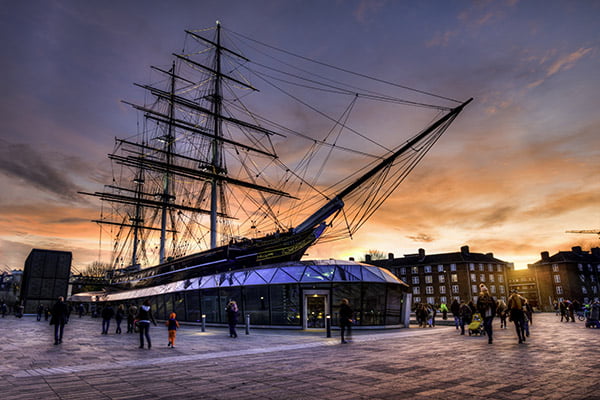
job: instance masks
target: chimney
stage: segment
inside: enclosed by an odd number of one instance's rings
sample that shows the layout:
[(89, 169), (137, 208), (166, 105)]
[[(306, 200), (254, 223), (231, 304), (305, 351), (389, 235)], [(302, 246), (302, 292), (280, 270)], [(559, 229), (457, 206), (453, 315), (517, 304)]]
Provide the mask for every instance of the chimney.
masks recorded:
[(493, 254), (491, 251), (490, 253), (486, 253), (486, 257), (487, 256), (491, 258), (493, 258)]
[(572, 247), (572, 252), (577, 253), (575, 254), (580, 254), (582, 253), (582, 249), (581, 246), (574, 246), (576, 247)]
[(371, 254), (366, 254), (365, 257), (365, 261), (366, 263), (370, 263), (372, 262), (372, 258)]
[(419, 248), (418, 251), (419, 255), (419, 259), (422, 260), (425, 258), (425, 249), (421, 248)]
[(462, 246), (460, 250), (461, 250), (462, 255), (465, 255), (466, 256), (470, 254), (469, 251), (469, 246)]
[(349, 260), (350, 261), (355, 261), (354, 257), (350, 257)]
[(388, 258), (389, 260), (393, 260), (394, 258), (394, 254), (392, 253), (388, 253)]
[(543, 251), (545, 252), (541, 252), (541, 258), (543, 262), (545, 262), (549, 261), (549, 252), (547, 251)]

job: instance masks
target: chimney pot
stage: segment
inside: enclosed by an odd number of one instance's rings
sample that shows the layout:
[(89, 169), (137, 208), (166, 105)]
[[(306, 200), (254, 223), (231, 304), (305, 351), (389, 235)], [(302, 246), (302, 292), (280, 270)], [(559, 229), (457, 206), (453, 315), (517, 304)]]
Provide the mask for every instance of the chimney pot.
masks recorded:
[(394, 254), (392, 253), (388, 253), (388, 258), (389, 260), (393, 260), (394, 258)]

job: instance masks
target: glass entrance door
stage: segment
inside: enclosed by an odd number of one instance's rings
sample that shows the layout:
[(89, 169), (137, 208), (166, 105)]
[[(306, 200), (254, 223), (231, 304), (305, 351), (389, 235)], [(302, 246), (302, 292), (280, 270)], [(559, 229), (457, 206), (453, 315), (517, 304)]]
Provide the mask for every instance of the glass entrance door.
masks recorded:
[(304, 329), (326, 329), (326, 316), (328, 308), (328, 291), (314, 290), (310, 291), (305, 291), (304, 296), (304, 307), (305, 313), (304, 324)]

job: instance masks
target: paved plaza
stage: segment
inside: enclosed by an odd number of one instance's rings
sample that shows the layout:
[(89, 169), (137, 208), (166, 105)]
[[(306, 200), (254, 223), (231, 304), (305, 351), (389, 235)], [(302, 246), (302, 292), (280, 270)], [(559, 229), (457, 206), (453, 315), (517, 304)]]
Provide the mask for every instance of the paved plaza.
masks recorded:
[(12, 316), (0, 320), (1, 345), (0, 350), (0, 399), (44, 400), (49, 399), (398, 399), (600, 399), (600, 329), (585, 329), (583, 322), (563, 323), (553, 314), (535, 314), (531, 334), (525, 344), (519, 344), (513, 329), (500, 330), (498, 318), (494, 320), (494, 343), (490, 346), (485, 337), (459, 335), (453, 326), (443, 326), (382, 331), (355, 331), (352, 343), (341, 345), (335, 329), (332, 338), (326, 338), (325, 332), (290, 331), (251, 329), (249, 335), (239, 326), (237, 339), (230, 338), (226, 329), (210, 327), (203, 334), (199, 326), (184, 326), (178, 331), (176, 348), (168, 348), (166, 326), (151, 327), (153, 349), (139, 349), (138, 335), (126, 334), (114, 335), (114, 320), (109, 335), (101, 335), (101, 320), (75, 316), (66, 327), (62, 345), (54, 345), (52, 327), (45, 321), (37, 322), (33, 315), (18, 319)]

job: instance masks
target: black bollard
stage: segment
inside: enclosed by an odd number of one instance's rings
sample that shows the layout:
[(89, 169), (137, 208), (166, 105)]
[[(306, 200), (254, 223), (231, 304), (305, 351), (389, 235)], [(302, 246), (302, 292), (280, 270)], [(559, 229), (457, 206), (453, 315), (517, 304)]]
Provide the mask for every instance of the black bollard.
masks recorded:
[(249, 313), (247, 314), (246, 315), (245, 335), (249, 335), (250, 331), (250, 313)]
[(331, 338), (331, 317), (328, 313), (326, 316), (326, 336), (327, 338)]
[(202, 315), (201, 326), (201, 332), (205, 332), (206, 324), (206, 315), (204, 314)]

